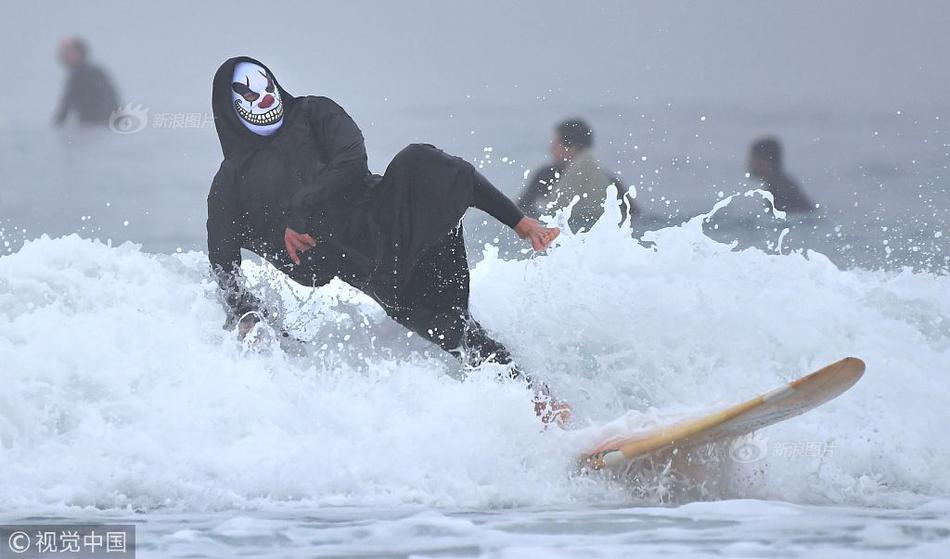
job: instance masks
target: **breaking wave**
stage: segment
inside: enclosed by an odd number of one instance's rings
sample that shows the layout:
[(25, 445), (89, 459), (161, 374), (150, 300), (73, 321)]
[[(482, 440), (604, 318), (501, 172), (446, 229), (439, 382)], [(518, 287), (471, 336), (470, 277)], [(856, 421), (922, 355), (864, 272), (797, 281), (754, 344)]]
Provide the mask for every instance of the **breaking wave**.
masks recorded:
[(841, 270), (817, 252), (743, 249), (708, 238), (701, 217), (647, 234), (640, 241), (603, 220), (587, 235), (564, 235), (546, 256), (506, 260), (489, 246), (473, 272), (472, 310), (482, 323), (508, 345), (527, 370), (543, 378), (576, 408), (576, 431), (541, 430), (523, 387), (495, 382), (493, 373), (479, 370), (460, 383), (458, 365), (389, 321), (371, 301), (339, 282), (314, 291), (292, 285), (264, 263), (244, 263), (257, 292), (284, 308), (284, 326), (308, 344), (264, 340), (251, 349), (220, 328), (224, 319), (201, 253), (148, 254), (132, 244), (113, 246), (75, 236), (36, 239), (0, 261), (0, 501), (9, 509), (54, 509), (60, 507), (230, 509), (297, 501), (321, 505), (533, 506), (583, 502), (629, 502), (645, 494), (627, 483), (572, 473), (576, 455), (609, 420), (646, 423), (745, 399), (850, 354), (866, 360), (868, 372), (853, 390), (820, 409), (768, 429), (753, 441), (762, 457), (731, 464), (733, 482), (704, 496), (773, 498), (804, 502), (894, 504), (950, 494), (949, 436), (941, 427), (950, 423), (950, 278), (922, 272)]

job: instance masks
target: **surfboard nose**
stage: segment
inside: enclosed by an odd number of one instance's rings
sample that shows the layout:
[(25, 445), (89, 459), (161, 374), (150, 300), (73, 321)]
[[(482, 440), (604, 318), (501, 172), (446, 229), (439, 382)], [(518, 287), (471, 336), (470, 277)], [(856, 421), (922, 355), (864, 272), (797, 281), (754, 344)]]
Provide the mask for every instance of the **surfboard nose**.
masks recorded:
[(849, 377), (853, 379), (849, 386), (857, 382), (863, 375), (866, 370), (866, 364), (862, 359), (851, 356), (843, 359), (837, 363), (831, 366), (836, 368), (835, 374), (840, 375), (843, 377)]
[(704, 444), (744, 435), (809, 411), (837, 397), (849, 389), (862, 377), (866, 367), (864, 361), (856, 357), (847, 357), (814, 372), (745, 402), (698, 417), (645, 431), (636, 433), (625, 439), (617, 440), (615, 435), (585, 457), (585, 464), (590, 470), (613, 469), (645, 456), (672, 449), (688, 449)]
[(863, 374), (866, 369), (866, 364), (861, 358), (853, 357), (846, 357), (843, 361), (847, 362), (848, 366), (856, 370), (860, 370), (858, 374)]

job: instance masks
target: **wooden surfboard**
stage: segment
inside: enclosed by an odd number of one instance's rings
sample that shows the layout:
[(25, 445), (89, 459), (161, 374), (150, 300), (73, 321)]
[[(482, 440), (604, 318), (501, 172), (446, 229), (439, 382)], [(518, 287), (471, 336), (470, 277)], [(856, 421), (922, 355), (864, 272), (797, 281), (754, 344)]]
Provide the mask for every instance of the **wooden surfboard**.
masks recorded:
[(848, 357), (779, 388), (737, 405), (693, 419), (683, 421), (626, 437), (613, 437), (600, 444), (582, 458), (582, 466), (594, 470), (616, 470), (639, 458), (670, 449), (687, 449), (708, 443), (749, 434), (757, 430), (801, 414), (825, 403), (843, 393), (856, 383), (864, 373), (865, 363), (856, 357)]

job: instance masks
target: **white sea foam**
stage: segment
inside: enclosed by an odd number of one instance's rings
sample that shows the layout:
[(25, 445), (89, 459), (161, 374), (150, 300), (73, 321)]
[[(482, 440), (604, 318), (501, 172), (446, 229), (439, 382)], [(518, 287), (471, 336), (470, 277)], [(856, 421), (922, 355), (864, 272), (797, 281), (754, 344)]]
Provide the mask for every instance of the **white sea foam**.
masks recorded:
[(630, 499), (618, 484), (594, 477), (569, 476), (575, 455), (600, 424), (634, 410), (626, 419), (640, 423), (742, 400), (849, 354), (866, 359), (868, 372), (854, 389), (822, 408), (764, 431), (769, 449), (763, 460), (728, 467), (749, 474), (713, 497), (755, 497), (819, 503), (900, 504), (925, 496), (950, 495), (950, 437), (942, 427), (950, 423), (950, 278), (909, 272), (841, 271), (819, 253), (770, 254), (754, 249), (737, 251), (702, 234), (702, 218), (651, 233), (640, 243), (604, 220), (586, 235), (564, 235), (548, 254), (524, 260), (502, 260), (490, 246), (473, 272), (472, 311), (526, 366), (576, 407), (579, 432), (540, 429), (525, 389), (492, 381), (492, 371), (477, 372), (464, 383), (452, 379), (459, 367), (390, 322), (368, 299), (337, 282), (314, 292), (290, 285), (267, 266), (246, 262), (245, 270), (259, 292), (281, 302), (290, 331), (314, 342), (298, 356), (275, 350), (248, 351), (220, 326), (224, 318), (201, 253), (156, 256), (130, 244), (114, 247), (75, 236), (37, 239), (0, 261), (0, 500), (8, 510), (81, 506), (225, 510), (293, 500), (322, 505), (542, 506)]

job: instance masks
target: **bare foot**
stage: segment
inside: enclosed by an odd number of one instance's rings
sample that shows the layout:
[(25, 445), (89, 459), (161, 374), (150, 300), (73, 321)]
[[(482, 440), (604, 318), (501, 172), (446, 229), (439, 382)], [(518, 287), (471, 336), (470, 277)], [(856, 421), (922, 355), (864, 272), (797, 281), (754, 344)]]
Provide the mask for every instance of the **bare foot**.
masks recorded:
[(515, 232), (521, 239), (528, 240), (531, 244), (534, 250), (539, 251), (545, 250), (556, 239), (560, 233), (560, 228), (550, 228), (546, 227), (537, 220), (529, 217), (524, 217), (518, 223), (515, 228)]
[(239, 340), (244, 340), (247, 335), (260, 320), (260, 316), (254, 312), (250, 312), (242, 316), (238, 324), (237, 331)]

